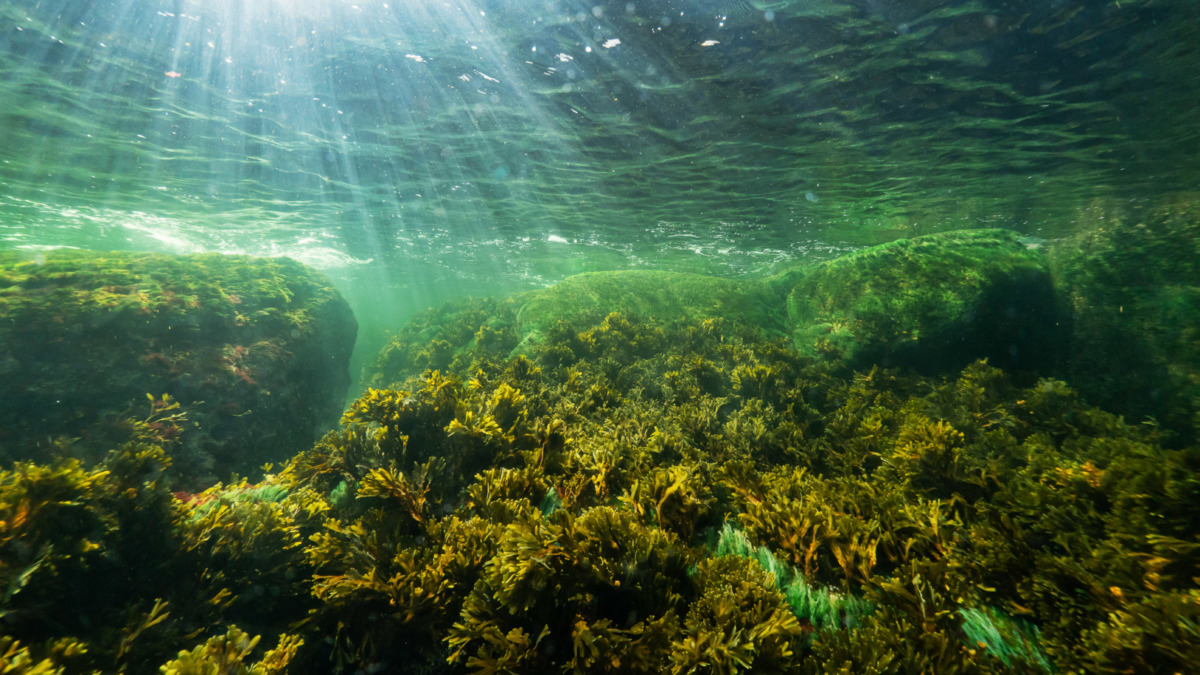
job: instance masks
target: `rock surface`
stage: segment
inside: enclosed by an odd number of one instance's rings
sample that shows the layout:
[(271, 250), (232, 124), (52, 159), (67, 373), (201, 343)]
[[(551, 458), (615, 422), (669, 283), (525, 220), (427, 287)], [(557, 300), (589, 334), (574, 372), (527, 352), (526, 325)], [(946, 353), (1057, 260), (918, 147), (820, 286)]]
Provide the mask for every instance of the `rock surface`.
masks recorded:
[(1200, 208), (1196, 197), (1173, 204), (1157, 205), (1143, 212), (1099, 215), (1100, 221), (1085, 234), (1056, 244), (1050, 252), (1058, 288), (1072, 329), (1068, 355), (1058, 375), (1077, 387), (1089, 402), (1125, 415), (1133, 423), (1150, 416), (1176, 436), (1180, 446), (1195, 441), (1200, 424)]
[(929, 235), (869, 248), (831, 261), (795, 268), (765, 279), (730, 279), (657, 271), (616, 271), (579, 274), (552, 286), (501, 300), (470, 300), (429, 311), (401, 330), (369, 369), (363, 380), (379, 388), (431, 369), (458, 371), (467, 365), (458, 358), (483, 340), (496, 355), (525, 354), (547, 340), (559, 322), (575, 325), (600, 325), (611, 312), (635, 320), (696, 324), (707, 319), (722, 319), (726, 326), (767, 338), (791, 337), (798, 352), (852, 369), (868, 369), (874, 364), (915, 367), (924, 372), (953, 372), (981, 357), (1006, 370), (1035, 371), (1059, 362), (1064, 344), (1060, 308), (1044, 253), (1020, 243), (1016, 234), (1000, 230), (977, 230)]
[(1006, 369), (1033, 370), (1055, 363), (1060, 335), (1057, 303), (1044, 254), (1021, 243), (1016, 234), (1001, 230), (970, 230), (903, 239), (867, 249), (785, 275), (788, 284), (787, 309), (796, 348), (804, 353), (843, 360), (851, 368), (868, 368), (873, 364), (911, 366), (927, 372), (951, 372), (978, 358), (988, 358), (992, 364)]
[(282, 460), (311, 444), (318, 432), (336, 423), (349, 382), (348, 362), (358, 328), (349, 306), (323, 275), (294, 261), (213, 254), (178, 256), (150, 254), (55, 251), (36, 255), (0, 252), (0, 459), (41, 459), (64, 453), (92, 459), (129, 437), (129, 418), (144, 419), (153, 432), (179, 436), (183, 446), (173, 461), (179, 474), (200, 481), (254, 471), (265, 462)]
[(584, 273), (570, 277), (548, 288), (525, 295), (517, 317), (521, 335), (528, 337), (551, 326), (559, 320), (577, 324), (600, 323), (609, 313), (616, 312), (632, 317), (669, 323), (680, 321), (692, 323), (708, 318), (723, 318), (740, 325), (751, 326), (769, 336), (785, 334), (786, 328), (778, 291), (763, 281), (728, 279), (695, 274), (639, 270)]

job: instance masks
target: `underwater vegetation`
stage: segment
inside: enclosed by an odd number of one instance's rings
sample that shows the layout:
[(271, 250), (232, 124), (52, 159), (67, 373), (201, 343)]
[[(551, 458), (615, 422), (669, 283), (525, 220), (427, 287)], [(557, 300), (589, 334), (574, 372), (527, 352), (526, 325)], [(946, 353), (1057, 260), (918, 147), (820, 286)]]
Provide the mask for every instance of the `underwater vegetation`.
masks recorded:
[(1044, 253), (1027, 248), (1012, 231), (972, 230), (908, 239), (872, 247), (784, 276), (790, 287), (786, 301), (797, 350), (845, 360), (852, 368), (868, 368), (874, 364), (892, 364), (931, 370), (962, 367), (976, 358), (987, 357), (995, 365), (1009, 369), (1034, 370), (1054, 364), (1054, 346), (1061, 342), (1056, 299)]
[[(165, 397), (152, 417), (132, 419), (130, 438), (94, 465), (71, 459), (16, 463), (0, 474), (0, 659), (10, 672), (812, 673), (1183, 673), (1200, 659), (1200, 448), (1165, 427), (1095, 408), (1072, 383), (1022, 367), (1003, 369), (983, 357), (939, 373), (907, 360), (857, 367), (847, 353), (798, 348), (795, 329), (719, 315), (724, 302), (663, 313), (646, 299), (534, 321), (526, 311), (537, 295), (464, 301), (429, 310), (398, 331), (365, 380), (372, 385), (343, 412), (339, 426), (255, 483), (233, 481), (196, 492), (176, 484), (170, 459), (194, 429), (161, 423), (179, 413)], [(1007, 260), (1047, 262), (993, 234), (966, 238), (968, 251), (997, 245)], [(784, 298), (809, 272), (766, 279), (754, 293)], [(865, 323), (838, 350), (879, 343)], [(682, 275), (660, 284), (667, 298), (689, 298)], [(919, 241), (878, 252), (912, 259)], [(586, 297), (587, 279), (575, 280), (568, 296)], [(1054, 302), (1074, 291), (1052, 284)], [(588, 275), (611, 286), (616, 276)]]
[(1133, 420), (1152, 415), (1163, 428), (1179, 436), (1182, 443), (1200, 439), (1200, 269), (1200, 210), (1194, 195), (1120, 212), (1096, 208), (1094, 230), (1080, 236), (1071, 246), (1052, 249), (1049, 256), (1073, 325), (1073, 336), (1061, 375), (1098, 405), (1121, 412)]
[(205, 481), (253, 472), (263, 462), (282, 460), (308, 445), (338, 416), (349, 381), (348, 362), (357, 327), (348, 305), (323, 275), (291, 260), (215, 255), (180, 256), (59, 250), (31, 255), (0, 251), (0, 408), (0, 458), (45, 461), (57, 456), (74, 456), (94, 461), (128, 437), (127, 418), (159, 414), (159, 402), (147, 407), (147, 396), (180, 404), (179, 414), (171, 421), (175, 432), (188, 429), (174, 459), (174, 473)]
[(615, 310), (627, 316), (654, 318), (664, 322), (684, 321), (694, 323), (713, 317), (724, 317), (739, 325), (750, 326), (766, 334), (783, 335), (787, 329), (778, 287), (767, 280), (728, 279), (692, 274), (645, 270), (631, 270), (615, 272), (593, 272), (572, 276), (546, 289), (519, 297), (523, 301), (519, 308), (518, 325), (524, 339), (536, 339), (538, 334), (552, 327), (558, 321), (586, 325), (598, 323)]
[[(281, 492), (257, 490), (246, 485), (216, 486), (192, 498), (169, 491), (170, 454), (179, 440), (163, 438), (156, 430), (142, 426), (132, 440), (89, 469), (76, 459), (60, 459), (44, 466), (21, 461), (0, 475), (0, 585), (5, 589), (1, 611), (0, 661), (8, 672), (152, 672), (162, 665), (167, 673), (215, 672), (210, 667), (234, 655), (241, 664), (261, 638), (248, 642), (233, 622), (259, 627), (265, 619), (303, 610), (304, 597), (294, 565), (301, 526), (310, 516), (280, 501)], [(279, 672), (300, 638), (272, 635), (275, 653), (262, 658), (263, 664), (278, 663), (280, 668), (253, 672)], [(208, 634), (209, 626), (222, 625), (230, 643)], [(189, 665), (202, 660), (211, 665), (208, 670)], [(185, 644), (191, 654), (179, 653)]]

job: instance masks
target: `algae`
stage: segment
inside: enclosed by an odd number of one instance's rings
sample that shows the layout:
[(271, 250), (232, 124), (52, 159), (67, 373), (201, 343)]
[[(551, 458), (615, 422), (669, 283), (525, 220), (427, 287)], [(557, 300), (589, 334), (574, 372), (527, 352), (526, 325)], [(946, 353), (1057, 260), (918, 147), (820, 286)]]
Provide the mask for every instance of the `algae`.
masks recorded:
[(179, 404), (185, 413), (174, 422), (189, 431), (175, 458), (174, 470), (200, 484), (235, 473), (249, 473), (264, 462), (282, 460), (311, 443), (321, 429), (335, 423), (349, 379), (347, 365), (357, 326), (347, 304), (323, 275), (294, 261), (211, 254), (181, 256), (60, 250), (32, 256), (0, 251), (0, 396), (6, 403), (0, 411), (0, 458), (48, 460), (62, 453), (95, 461), (129, 435), (123, 420), (142, 413), (147, 395)]
[[(179, 413), (165, 402), (159, 418), (136, 420), (139, 436), (93, 468), (66, 460), (44, 465), (21, 463), (0, 474), (0, 550), (4, 649), (29, 667), (72, 672), (204, 668), (216, 663), (247, 672), (363, 672), (401, 668), (426, 673), (659, 672), (1186, 672), (1196, 657), (1200, 449), (1090, 405), (1075, 387), (1051, 376), (1009, 372), (980, 358), (947, 375), (898, 366), (853, 368), (843, 356), (797, 349), (789, 334), (769, 334), (703, 307), (644, 317), (603, 306), (541, 327), (541, 337), (520, 348), (519, 307), (526, 299), (465, 301), (416, 318), (383, 353), (377, 383), (346, 409), (340, 426), (259, 483), (233, 482), (198, 493), (172, 492), (168, 451), (193, 430), (159, 423)], [(810, 271), (764, 283), (794, 289)], [(1008, 240), (984, 233), (985, 246), (1008, 248)]]

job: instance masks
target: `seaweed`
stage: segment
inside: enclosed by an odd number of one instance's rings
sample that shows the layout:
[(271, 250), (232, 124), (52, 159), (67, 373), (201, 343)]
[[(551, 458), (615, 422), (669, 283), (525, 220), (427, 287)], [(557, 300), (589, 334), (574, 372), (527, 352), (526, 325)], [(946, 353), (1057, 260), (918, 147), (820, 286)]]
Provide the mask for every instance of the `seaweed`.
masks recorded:
[(1050, 673), (1053, 669), (1038, 645), (1039, 632), (1036, 627), (1025, 622), (1015, 621), (1003, 612), (992, 608), (965, 608), (958, 610), (963, 622), (962, 627), (967, 643), (995, 657), (1006, 667), (1020, 666), (1027, 669), (1033, 667)]
[(257, 663), (247, 664), (245, 660), (253, 654), (260, 640), (260, 636), (250, 637), (235, 626), (231, 626), (224, 635), (215, 636), (192, 650), (181, 652), (177, 658), (163, 665), (160, 670), (165, 675), (274, 675), (288, 672), (288, 666), (303, 641), (295, 636), (281, 636), (276, 647), (265, 653)]
[(733, 528), (727, 522), (720, 533), (715, 552), (717, 556), (732, 555), (754, 560), (771, 575), (776, 588), (781, 592), (802, 626), (810, 631), (826, 629), (854, 627), (860, 624), (863, 618), (871, 614), (875, 607), (869, 602), (854, 596), (815, 587), (809, 583), (800, 571), (782, 562), (765, 546), (754, 547), (744, 533)]
[[(1200, 449), (1172, 443), (1179, 438), (1096, 408), (1070, 382), (974, 360), (945, 375), (874, 364), (854, 370), (843, 355), (832, 361), (779, 335), (706, 314), (706, 307), (679, 307), (661, 319), (594, 303), (523, 333), (518, 301), (467, 301), (420, 316), (380, 358), (380, 376), (344, 411), (340, 426), (257, 482), (235, 480), (193, 493), (172, 484), (167, 451), (190, 434), (190, 411), (164, 395), (127, 426), (135, 439), (94, 467), (68, 458), (45, 464), (18, 463), (0, 476), (0, 570), (5, 654), (44, 672), (222, 668), (256, 672), (352, 672), (405, 668), (413, 672), (865, 672), (1183, 672), (1197, 657), (1197, 580), (1200, 576)], [(985, 244), (1013, 252), (1008, 238), (980, 234)], [(666, 300), (691, 297), (676, 287), (647, 300)], [(562, 291), (569, 300), (589, 287), (587, 278)]]
[(59, 250), (31, 255), (0, 251), (0, 399), (0, 460), (34, 460), (46, 464), (58, 456), (77, 457), (95, 465), (108, 451), (135, 437), (125, 421), (140, 414), (148, 391), (158, 400), (178, 404), (187, 417), (174, 420), (187, 432), (184, 442), (172, 448), (172, 472), (181, 486), (197, 489), (234, 474), (252, 475), (263, 462), (284, 460), (313, 443), (321, 427), (335, 424), (349, 383), (348, 362), (358, 326), (347, 303), (323, 274), (294, 261), (213, 254), (181, 256), (141, 253)]

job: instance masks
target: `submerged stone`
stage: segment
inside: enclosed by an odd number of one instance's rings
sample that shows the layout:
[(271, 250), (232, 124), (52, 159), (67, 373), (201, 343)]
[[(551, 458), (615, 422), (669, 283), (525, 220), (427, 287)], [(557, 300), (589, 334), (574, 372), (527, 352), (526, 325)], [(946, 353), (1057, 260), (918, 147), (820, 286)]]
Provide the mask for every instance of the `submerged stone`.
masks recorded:
[(632, 270), (583, 273), (570, 277), (551, 287), (528, 294), (518, 314), (521, 335), (530, 336), (560, 320), (576, 324), (597, 324), (612, 312), (666, 323), (699, 321), (708, 318), (723, 318), (738, 324), (756, 328), (765, 336), (783, 335), (786, 329), (777, 291), (763, 281), (730, 279), (693, 274), (658, 271)]
[(1000, 230), (970, 230), (928, 235), (872, 247), (779, 277), (779, 284), (788, 288), (786, 303), (796, 349), (806, 354), (843, 360), (850, 368), (867, 368), (875, 364), (913, 367), (926, 372), (948, 372), (981, 357), (1005, 369), (1036, 370), (1057, 360), (1058, 312), (1051, 278), (1043, 253), (1024, 245), (1017, 234)]
[[(265, 462), (282, 460), (311, 443), (319, 432), (337, 422), (349, 381), (348, 362), (358, 328), (349, 306), (323, 275), (295, 261), (212, 254), (178, 256), (140, 253), (63, 251), (36, 254), (0, 253), (0, 460), (31, 458), (44, 461), (61, 452), (92, 459), (129, 437), (129, 418), (143, 419), (153, 432), (178, 435), (182, 444), (173, 460), (177, 472), (194, 480), (228, 477), (231, 472), (251, 473)], [(182, 407), (168, 415), (163, 412), (176, 402)]]
[(575, 275), (547, 288), (531, 291), (502, 300), (464, 300), (423, 314), (401, 330), (367, 370), (363, 380), (379, 388), (432, 369), (460, 372), (466, 365), (464, 356), (475, 347), (485, 347), (493, 356), (528, 355), (546, 343), (557, 325), (600, 326), (611, 313), (635, 320), (688, 325), (719, 318), (728, 331), (771, 339), (791, 337), (799, 353), (855, 369), (868, 369), (873, 365), (913, 367), (927, 373), (952, 372), (981, 357), (1009, 370), (1034, 371), (1046, 369), (1061, 360), (1063, 322), (1043, 249), (1028, 247), (1017, 234), (999, 230), (975, 230), (929, 235), (869, 248), (823, 263), (800, 267), (763, 279), (731, 279), (692, 274), (641, 270), (597, 272)]
[(1132, 422), (1151, 417), (1175, 435), (1180, 446), (1195, 441), (1200, 424), (1200, 208), (1194, 196), (1172, 204), (1159, 205), (1143, 213), (1111, 214), (1083, 235), (1056, 243), (1050, 253), (1057, 283), (1072, 326), (1069, 353), (1059, 373), (1093, 403), (1126, 415)]

